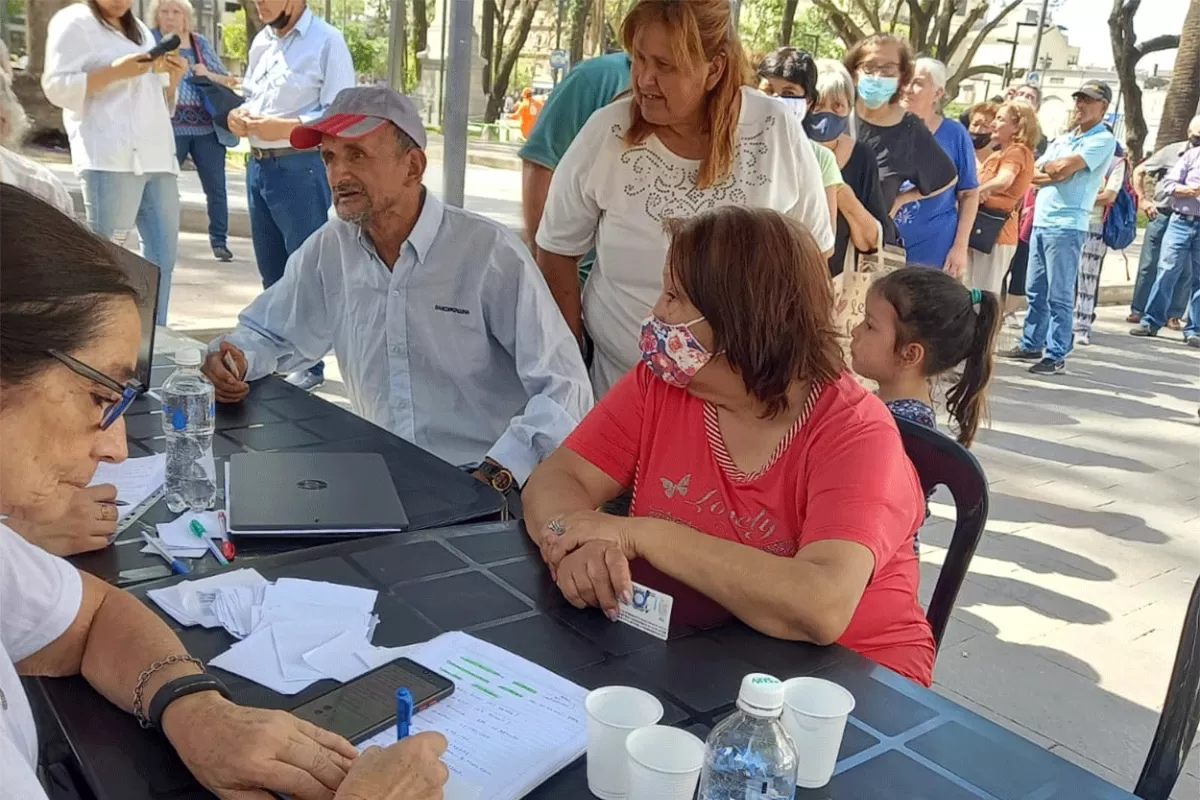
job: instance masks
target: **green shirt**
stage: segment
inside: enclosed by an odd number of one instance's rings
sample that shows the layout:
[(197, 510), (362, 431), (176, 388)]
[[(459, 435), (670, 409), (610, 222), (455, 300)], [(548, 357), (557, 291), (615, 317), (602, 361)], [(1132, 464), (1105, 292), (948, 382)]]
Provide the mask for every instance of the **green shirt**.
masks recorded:
[[(631, 61), (628, 55), (622, 52), (596, 57), (580, 62), (551, 93), (528, 140), (518, 153), (522, 159), (554, 170), (592, 113), (605, 106), (630, 86)], [(581, 257), (579, 271), (581, 285), (585, 282), (595, 260), (595, 249)]]
[(845, 184), (834, 153), (828, 148), (817, 142), (809, 140), (821, 171), (823, 187), (827, 189), (831, 187)]

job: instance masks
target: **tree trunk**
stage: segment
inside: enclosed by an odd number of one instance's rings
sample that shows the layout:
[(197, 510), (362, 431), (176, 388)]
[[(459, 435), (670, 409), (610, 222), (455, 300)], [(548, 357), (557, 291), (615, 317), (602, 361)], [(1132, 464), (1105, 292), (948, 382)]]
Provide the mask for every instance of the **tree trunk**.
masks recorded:
[(412, 0), (414, 50), (419, 53), (426, 50), (428, 46), (428, 32), (430, 25), (427, 0)]
[(530, 31), (534, 17), (541, 0), (524, 0), (518, 25), (511, 42), (506, 45), (504, 55), (493, 75), (492, 91), (489, 95), (485, 113), (485, 122), (490, 123), (495, 122), (499, 117), (508, 88), (512, 72)]
[[(248, 50), (257, 34), (262, 28), (264, 23), (258, 13), (256, 5), (252, 0), (241, 0), (241, 5), (245, 13), (246, 27), (246, 40)], [(332, 24), (332, 20), (327, 20)]]
[(482, 90), (486, 94), (491, 92), (495, 62), (495, 30), (496, 8), (495, 0), (483, 0), (481, 24), (481, 40), (480, 49), (485, 59), (483, 70)]
[(574, 65), (584, 59), (584, 45), (588, 22), (595, 0), (573, 0), (572, 8), (571, 31), (569, 46), (570, 64)]
[(779, 45), (782, 47), (791, 45), (794, 22), (797, 10), (799, 0), (784, 0), (781, 26), (779, 40)]
[(40, 85), (40, 79), (44, 68), (45, 48), (48, 23), (55, 13), (70, 4), (71, 0), (26, 0), (25, 9), (28, 64), (26, 70), (15, 73), (13, 81), (13, 90), (30, 120), (30, 138), (45, 142), (65, 144), (65, 131), (63, 127), (61, 110), (51, 104), (45, 97)]
[(1183, 24), (1172, 77), (1155, 143), (1156, 150), (1187, 138), (1187, 127), (1192, 117), (1196, 115), (1200, 101), (1200, 0), (1192, 0)]
[(60, 10), (70, 4), (73, 0), (26, 0), (25, 6), (26, 18), (26, 28), (25, 37), (28, 59), (27, 72), (40, 79), (43, 70), (47, 29), (50, 19)]

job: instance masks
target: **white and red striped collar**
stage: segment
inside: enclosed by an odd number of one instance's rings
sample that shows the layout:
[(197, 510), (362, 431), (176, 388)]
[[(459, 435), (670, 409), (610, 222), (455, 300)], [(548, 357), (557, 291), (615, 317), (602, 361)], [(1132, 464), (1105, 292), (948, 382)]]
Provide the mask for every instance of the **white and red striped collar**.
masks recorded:
[(704, 420), (706, 434), (710, 448), (717, 463), (727, 478), (738, 483), (746, 483), (756, 480), (770, 470), (787, 450), (803, 428), (828, 384), (818, 384), (812, 388), (797, 418), (779, 442), (767, 461), (758, 469), (750, 473), (741, 471), (729, 455), (721, 434), (716, 406), (709, 402), (704, 402)]

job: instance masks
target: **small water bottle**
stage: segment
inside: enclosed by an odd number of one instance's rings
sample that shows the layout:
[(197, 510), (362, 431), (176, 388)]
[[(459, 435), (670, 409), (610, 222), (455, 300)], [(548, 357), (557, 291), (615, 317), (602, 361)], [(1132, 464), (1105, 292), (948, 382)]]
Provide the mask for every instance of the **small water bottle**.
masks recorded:
[(206, 510), (214, 506), (216, 499), (215, 467), (212, 445), (215, 423), (215, 396), (213, 384), (199, 371), (203, 352), (198, 348), (187, 348), (178, 352), (175, 359), (178, 368), (165, 381), (161, 390), (163, 406), (163, 427), (166, 438), (166, 462), (165, 497), (168, 508), (175, 513)]
[(781, 723), (784, 693), (782, 683), (775, 677), (759, 673), (751, 673), (743, 678), (737, 701), (737, 710), (718, 724), (707, 737), (704, 763), (699, 786), (698, 800), (790, 800), (794, 799), (797, 762), (796, 747)]

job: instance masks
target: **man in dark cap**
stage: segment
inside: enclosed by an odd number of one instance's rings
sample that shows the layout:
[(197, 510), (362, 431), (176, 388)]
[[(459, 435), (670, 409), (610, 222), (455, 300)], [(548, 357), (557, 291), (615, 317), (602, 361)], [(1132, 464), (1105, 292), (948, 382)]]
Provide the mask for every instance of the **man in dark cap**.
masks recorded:
[(594, 402), (579, 348), (525, 245), (503, 225), (463, 209), (445, 205), (424, 187), (426, 133), (413, 101), (385, 86), (343, 89), (322, 117), (292, 131), (289, 143), (299, 150), (319, 146), (338, 218), (327, 221), (289, 259), (283, 276), (241, 313), (236, 331), (212, 343), (204, 371), (214, 383), (219, 402), (239, 402), (248, 390), (247, 382), (272, 374), (307, 368), (331, 351), (336, 353), (354, 412), (453, 464), (465, 467), (503, 493), (521, 486), (538, 462), (561, 444)]
[(1017, 347), (1004, 353), (1006, 357), (1037, 362), (1030, 369), (1031, 373), (1051, 375), (1064, 371), (1066, 358), (1073, 346), (1073, 311), (1081, 252), (1089, 227), (1089, 216), (1116, 149), (1116, 140), (1103, 121), (1112, 100), (1112, 88), (1102, 81), (1088, 80), (1074, 94), (1074, 110), (1071, 129), (1055, 140), (1038, 163), (1032, 183), (1038, 187), (1031, 238), (1027, 286), (1028, 310), (1021, 339)]

